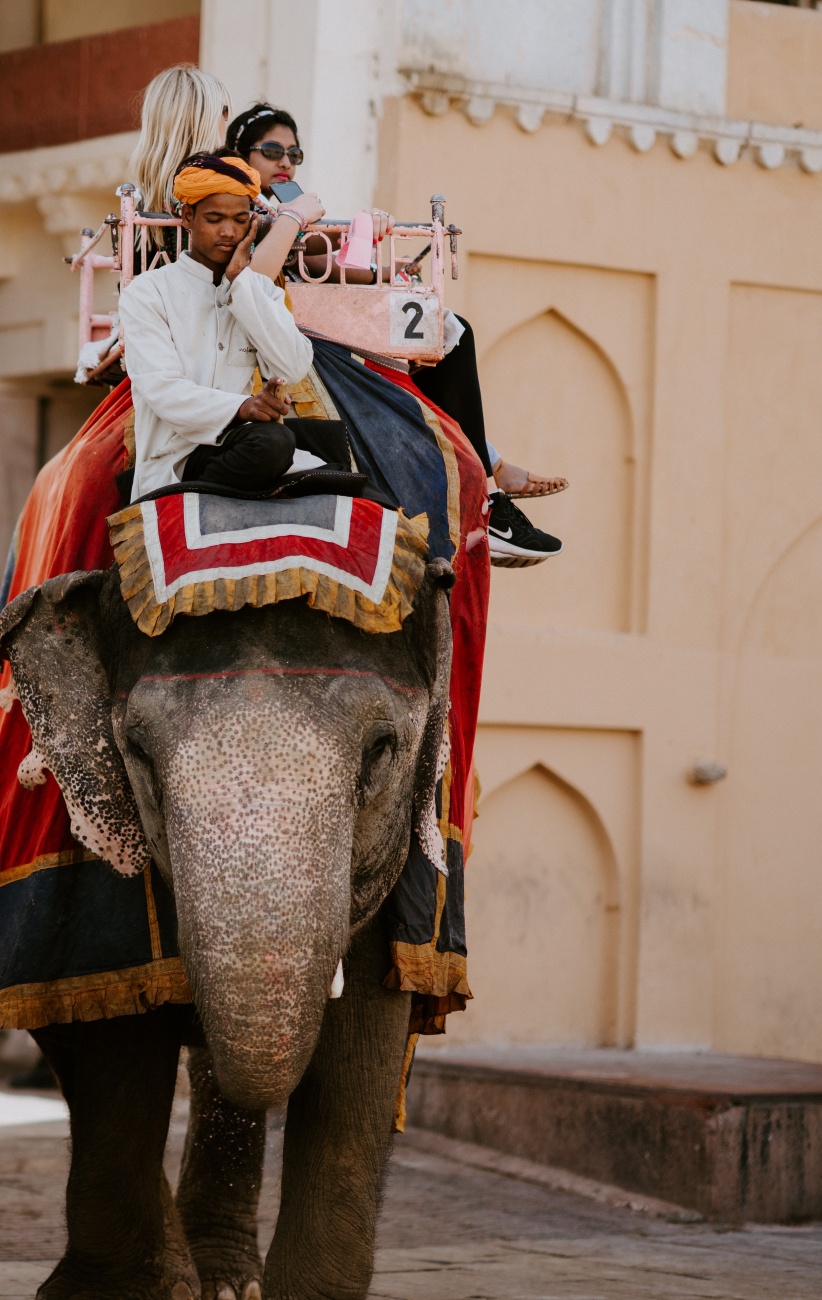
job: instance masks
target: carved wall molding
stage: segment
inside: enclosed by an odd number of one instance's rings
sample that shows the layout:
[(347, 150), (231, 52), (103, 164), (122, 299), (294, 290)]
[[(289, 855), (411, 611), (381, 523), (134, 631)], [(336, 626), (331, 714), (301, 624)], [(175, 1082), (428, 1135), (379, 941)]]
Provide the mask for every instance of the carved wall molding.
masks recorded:
[(127, 178), (129, 160), (137, 139), (137, 131), (79, 141), (78, 142), (0, 155), (0, 205), (10, 205), (36, 201), (44, 215), (49, 208), (49, 200), (54, 198), (54, 218), (59, 228), (58, 233), (63, 233), (60, 214), (66, 205), (56, 201), (87, 192), (111, 189), (113, 206), (117, 206), (114, 197), (114, 189)]
[(553, 94), (509, 86), (467, 82), (459, 78), (402, 69), (407, 94), (417, 97), (422, 107), (428, 114), (441, 115), (455, 108), (462, 110), (473, 124), (481, 126), (489, 122), (498, 108), (511, 109), (520, 128), (532, 133), (548, 122), (578, 122), (593, 145), (603, 148), (617, 134), (641, 154), (649, 151), (659, 139), (668, 145), (677, 158), (688, 161), (701, 151), (711, 153), (719, 164), (728, 167), (747, 157), (767, 171), (793, 165), (809, 175), (822, 173), (822, 132), (669, 110), (657, 106), (616, 101), (561, 92)]

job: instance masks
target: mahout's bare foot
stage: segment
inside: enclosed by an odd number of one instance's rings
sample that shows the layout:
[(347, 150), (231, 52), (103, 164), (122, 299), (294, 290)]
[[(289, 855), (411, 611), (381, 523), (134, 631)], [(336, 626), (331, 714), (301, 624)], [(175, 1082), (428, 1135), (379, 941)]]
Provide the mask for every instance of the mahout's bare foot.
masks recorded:
[(498, 488), (510, 496), (516, 498), (537, 497), (553, 494), (567, 488), (568, 482), (566, 478), (543, 476), (501, 460), (494, 470), (494, 478)]

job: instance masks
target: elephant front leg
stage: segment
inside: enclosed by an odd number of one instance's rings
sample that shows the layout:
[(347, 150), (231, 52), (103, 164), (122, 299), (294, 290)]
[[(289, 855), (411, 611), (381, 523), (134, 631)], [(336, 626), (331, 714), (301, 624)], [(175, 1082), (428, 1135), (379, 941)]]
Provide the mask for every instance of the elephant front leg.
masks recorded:
[(266, 1142), (266, 1111), (241, 1110), (228, 1104), (216, 1088), (210, 1054), (205, 1047), (190, 1050), (191, 1112), (177, 1199), (177, 1205), (202, 1285), (202, 1300), (260, 1300), (262, 1268), (257, 1239), (257, 1217)]
[(328, 1003), (317, 1048), (306, 1073), (289, 1101), (284, 1144), (281, 1204), (274, 1240), (266, 1261), (264, 1296), (269, 1300), (365, 1300), (372, 1276), (377, 1216), (410, 1017), (410, 994), (387, 991), (382, 985), (388, 962), (387, 940), (379, 918), (354, 939), (346, 964), (346, 983), (342, 999)]
[(57, 1268), (37, 1292), (37, 1300), (189, 1300), (199, 1295), (199, 1282), (175, 1217), (163, 1170), (163, 1158), (176, 1079), (179, 1048), (188, 1008), (165, 1006), (146, 1014), (48, 1027), (33, 1034), (60, 1081), (70, 1109), (72, 1156), (66, 1195), (67, 1249)]

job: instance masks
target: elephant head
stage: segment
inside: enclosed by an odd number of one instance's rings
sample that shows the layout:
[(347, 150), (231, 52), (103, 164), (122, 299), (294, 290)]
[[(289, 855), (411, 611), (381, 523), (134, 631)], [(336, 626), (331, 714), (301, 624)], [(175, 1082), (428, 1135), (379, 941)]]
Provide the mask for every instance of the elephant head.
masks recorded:
[(424, 820), (434, 795), (450, 676), (449, 567), (442, 561), (429, 565), (415, 608), (400, 632), (372, 635), (292, 600), (269, 608), (180, 618), (159, 638), (149, 638), (136, 629), (122, 600), (116, 571), (67, 575), (21, 594), (0, 615), (0, 653), (11, 661), (15, 684), (38, 751), (66, 795), (75, 836), (123, 872), (137, 872), (152, 857), (176, 896), (181, 954), (224, 1094), (238, 1106), (281, 1105), (297, 1083), (313, 1051), (334, 973), (353, 932), (373, 916), (400, 874), (409, 847), (412, 824)]

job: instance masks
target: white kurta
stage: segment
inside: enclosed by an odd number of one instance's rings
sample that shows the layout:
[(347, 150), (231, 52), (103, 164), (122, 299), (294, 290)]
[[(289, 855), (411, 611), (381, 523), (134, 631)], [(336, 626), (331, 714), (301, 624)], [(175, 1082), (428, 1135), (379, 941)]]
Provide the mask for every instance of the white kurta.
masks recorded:
[(184, 252), (176, 262), (139, 275), (120, 295), (120, 311), (126, 346), (125, 360), (134, 398), (136, 463), (132, 500), (150, 491), (180, 481), (186, 458), (200, 444), (218, 444), (222, 433), (252, 389), (255, 368), (259, 365), (263, 379), (278, 377), (296, 384), (309, 370), (314, 355), (309, 340), (300, 333), (284, 301), (284, 292), (267, 277), (247, 268), (230, 284), (224, 279), (215, 287), (211, 271)]

